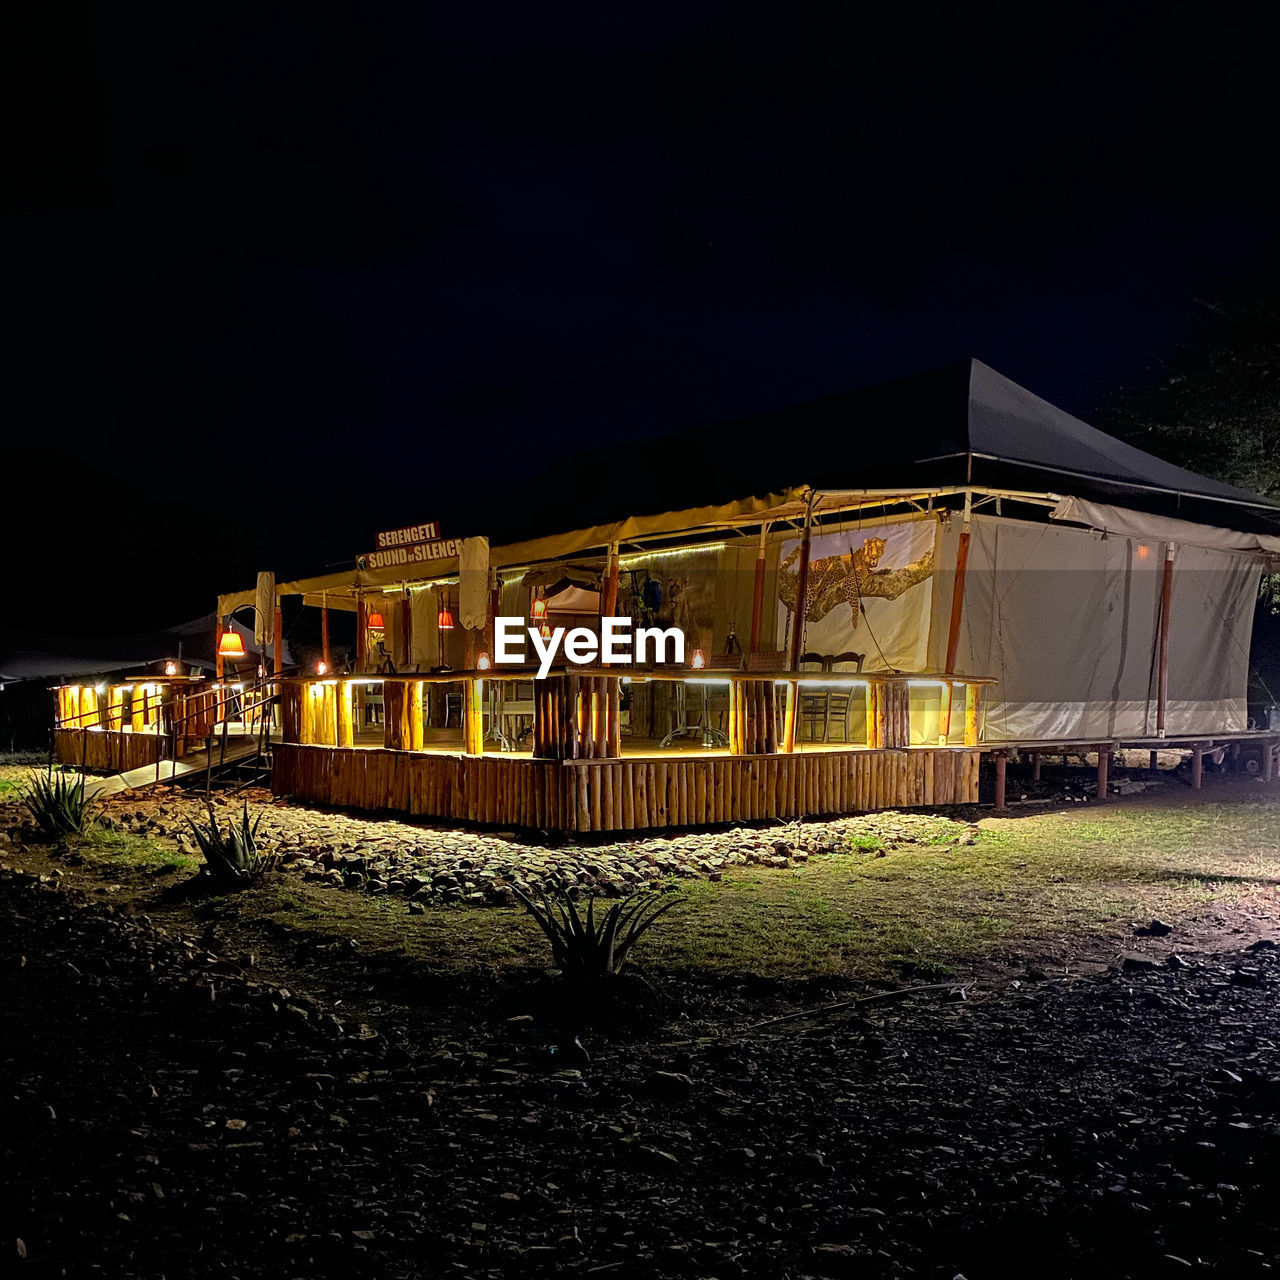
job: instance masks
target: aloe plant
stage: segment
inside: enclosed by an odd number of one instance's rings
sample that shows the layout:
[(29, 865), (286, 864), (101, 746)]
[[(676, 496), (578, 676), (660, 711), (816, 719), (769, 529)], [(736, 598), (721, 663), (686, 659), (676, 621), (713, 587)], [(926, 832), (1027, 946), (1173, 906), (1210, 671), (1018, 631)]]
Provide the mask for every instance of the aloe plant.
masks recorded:
[(598, 920), (595, 912), (596, 898), (588, 898), (585, 916), (564, 890), (539, 895), (538, 901), (513, 886), (514, 894), (538, 924), (550, 943), (554, 964), (568, 983), (585, 986), (605, 983), (621, 974), (635, 945), (660, 917), (680, 900), (678, 896), (662, 891), (648, 891), (615, 903)]
[(66, 836), (83, 834), (91, 821), (96, 802), (95, 796), (85, 792), (85, 777), (50, 771), (45, 774), (33, 772), (21, 792), (22, 801), (43, 835), (48, 839), (55, 840)]
[(256, 835), (262, 814), (250, 825), (246, 801), (240, 825), (229, 822), (225, 835), (220, 827), (212, 805), (208, 804), (209, 822), (207, 828), (188, 820), (205, 860), (205, 874), (227, 887), (242, 887), (254, 882), (265, 872), (274, 868), (277, 858), (264, 854), (257, 848)]

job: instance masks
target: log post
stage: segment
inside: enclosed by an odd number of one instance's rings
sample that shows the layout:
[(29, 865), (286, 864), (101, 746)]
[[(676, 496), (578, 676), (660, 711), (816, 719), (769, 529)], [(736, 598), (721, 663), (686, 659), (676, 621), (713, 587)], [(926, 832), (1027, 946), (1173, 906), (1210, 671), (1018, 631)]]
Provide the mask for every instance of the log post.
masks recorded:
[(383, 684), (384, 730), (384, 748), (394, 750), (407, 750), (409, 733), (408, 726), (406, 689), (405, 682), (388, 679)]
[(616, 615), (616, 610), (619, 585), (620, 563), (618, 542), (614, 541), (609, 546), (606, 571), (600, 597), (600, 618)]
[(282, 660), (283, 637), (282, 632), (282, 609), (277, 599), (274, 611), (273, 658), (273, 674), (277, 677), (281, 675), (283, 667)]
[[(953, 676), (958, 656), (958, 647), (962, 622), (964, 598), (971, 533), (971, 518), (972, 496), (970, 492), (965, 492), (962, 525), (957, 548), (944, 670), (944, 674)], [(950, 720), (953, 698), (946, 697), (942, 708), (943, 718), (940, 728), (940, 736), (944, 742), (950, 734)]]
[(357, 630), (356, 645), (356, 671), (362, 673), (366, 670), (367, 660), (368, 632), (368, 610), (363, 596), (357, 596), (356, 619)]
[(1108, 798), (1108, 778), (1111, 749), (1110, 744), (1099, 744), (1098, 749), (1097, 780), (1097, 801), (1104, 804)]
[(282, 741), (289, 744), (301, 743), (301, 732), (303, 685), (298, 681), (290, 681), (283, 684), (281, 691), (281, 721)]
[(786, 701), (784, 713), (782, 751), (785, 755), (795, 753), (799, 697), (797, 681), (789, 680), (785, 683), (786, 695)]
[(224, 676), (224, 662), (221, 650), (221, 640), (223, 629), (222, 617), (220, 614), (215, 616), (214, 630), (215, 634), (214, 652), (215, 662), (215, 677), (220, 682)]
[(565, 728), (562, 718), (564, 676), (552, 676), (542, 681), (534, 681), (533, 754), (535, 759), (562, 759), (565, 755)]
[(749, 646), (749, 653), (756, 653), (760, 651), (760, 641), (763, 618), (767, 555), (767, 537), (769, 525), (765, 521), (760, 530), (758, 548), (754, 569), (752, 607)]
[(807, 609), (806, 604), (811, 546), (811, 529), (813, 508), (816, 495), (810, 490), (806, 510), (797, 570), (797, 583), (796, 606), (793, 622), (789, 668), (794, 672), (799, 669), (802, 652)]
[(329, 614), (327, 604), (327, 593), (322, 593), (321, 614), (321, 628), (322, 660), (327, 674), (332, 671), (330, 647), (329, 622)]
[(1158, 750), (1151, 750), (1149, 753), (1149, 771), (1154, 773), (1158, 771)]
[(965, 709), (964, 746), (978, 746), (980, 735), (980, 705), (982, 686), (975, 683), (965, 683)]
[(482, 679), (467, 676), (463, 681), (463, 750), (466, 755), (478, 756), (483, 754), (483, 713), (484, 683)]
[(1196, 742), (1191, 745), (1191, 788), (1198, 790), (1202, 788), (1203, 770), (1203, 743)]
[(1006, 788), (1007, 754), (1003, 751), (998, 751), (994, 753), (995, 777), (994, 808), (998, 811), (1004, 811), (1006, 807)]
[(1175, 544), (1171, 541), (1166, 544), (1166, 552), (1163, 572), (1159, 621), (1157, 665), (1157, 699), (1156, 732), (1159, 738), (1165, 737), (1168, 687), (1168, 658), (1170, 627), (1170, 615)]
[(350, 681), (340, 680), (336, 687), (336, 722), (335, 745), (340, 748), (351, 748), (354, 744), (353, 709), (353, 686)]
[(407, 682), (405, 711), (407, 736), (405, 750), (422, 751), (424, 743), (424, 681), (410, 681)]
[(1031, 753), (1032, 771), (1032, 780), (1038, 782), (1041, 780), (1041, 770), (1042, 758), (1040, 752), (1036, 751)]

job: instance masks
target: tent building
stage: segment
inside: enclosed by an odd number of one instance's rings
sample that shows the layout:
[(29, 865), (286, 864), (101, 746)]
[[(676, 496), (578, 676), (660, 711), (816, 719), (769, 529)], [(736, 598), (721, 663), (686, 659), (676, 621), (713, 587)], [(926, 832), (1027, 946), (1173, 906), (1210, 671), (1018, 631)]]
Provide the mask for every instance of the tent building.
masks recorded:
[[(349, 570), (280, 584), (263, 574), (256, 587), (219, 598), (220, 619), (249, 615), (269, 651), (286, 597), (323, 612), (353, 614), (358, 648), (350, 670), (281, 671), (267, 673), (279, 705), (273, 786), (308, 800), (454, 820), (580, 832), (611, 832), (976, 801), (981, 761), (994, 761), (999, 801), (1010, 751), (1097, 751), (1102, 796), (1109, 756), (1120, 746), (1183, 746), (1197, 771), (1204, 751), (1249, 740), (1275, 775), (1277, 739), (1250, 726), (1245, 697), (1258, 577), (1280, 554), (1280, 505), (1174, 466), (1090, 427), (973, 360), (963, 365), (715, 429), (671, 446), (672, 455), (698, 459), (674, 479), (671, 511), (619, 518), (532, 540), (489, 546), (486, 538), (446, 539), (430, 524), (393, 532)], [(603, 617), (681, 632), (685, 663), (575, 665), (560, 658), (547, 674), (496, 662), (495, 617), (598, 631)]]

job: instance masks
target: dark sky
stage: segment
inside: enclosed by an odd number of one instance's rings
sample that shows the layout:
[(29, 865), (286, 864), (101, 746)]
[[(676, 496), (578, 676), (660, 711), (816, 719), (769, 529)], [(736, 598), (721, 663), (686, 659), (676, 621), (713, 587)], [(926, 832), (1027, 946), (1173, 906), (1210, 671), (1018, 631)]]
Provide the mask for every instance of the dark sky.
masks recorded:
[(247, 584), (254, 567), (310, 573), (366, 550), (375, 529), (440, 516), (448, 533), (488, 533), (492, 504), (552, 527), (573, 527), (573, 498), (530, 480), (579, 447), (635, 441), (634, 464), (614, 472), (619, 514), (641, 509), (664, 468), (691, 464), (645, 445), (671, 429), (779, 407), (972, 355), (1082, 415), (1194, 333), (1203, 301), (1229, 296), (1275, 262), (1273, 50), (1261, 27), (1228, 11), (1157, 3), (1058, 6), (706, 4), (647, 5), (185, 5), (143, 14), (108, 5), (80, 23), (61, 10), (9, 54), (18, 61), (14, 186), (5, 198), (11, 428), (3, 453), (11, 531), (34, 549), (15, 566), (17, 586), (47, 586), (51, 563), (75, 566), (76, 627), (108, 630), (100, 603), (112, 579), (138, 598), (134, 621), (162, 622), (208, 609), (215, 591)]

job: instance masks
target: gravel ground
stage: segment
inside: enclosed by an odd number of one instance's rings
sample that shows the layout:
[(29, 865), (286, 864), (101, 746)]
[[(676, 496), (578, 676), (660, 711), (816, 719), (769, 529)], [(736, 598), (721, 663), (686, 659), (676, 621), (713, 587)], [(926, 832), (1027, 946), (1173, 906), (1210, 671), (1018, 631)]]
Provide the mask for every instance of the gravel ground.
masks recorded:
[(259, 978), (252, 957), (224, 951), (213, 936), (165, 935), (146, 918), (26, 875), (0, 870), (0, 1065), (0, 1273), (44, 1277), (503, 1277), (513, 1275), (677, 1277), (1130, 1277), (1269, 1274), (1280, 1251), (1280, 1071), (1280, 960), (1271, 944), (1184, 962), (1123, 955), (1103, 980), (1034, 983), (1002, 992), (928, 993), (760, 1026), (728, 1026), (691, 1044), (658, 1027), (647, 1039), (557, 1046), (526, 1012), (477, 1021), (468, 1033), (405, 1032), (393, 1007), (379, 1026), (307, 993), (322, 957), (312, 956), (286, 981)]
[[(479, 905), (513, 905), (512, 884), (526, 891), (559, 886), (618, 898), (666, 877), (720, 879), (725, 868), (745, 864), (787, 867), (830, 852), (847, 852), (851, 846), (900, 848), (915, 843), (941, 845), (973, 842), (973, 830), (967, 823), (935, 814), (880, 813), (830, 821), (725, 830), (668, 837), (647, 837), (587, 846), (568, 844), (552, 847), (522, 841), (510, 833), (484, 833), (382, 820), (376, 821), (279, 802), (265, 792), (255, 792), (248, 801), (251, 818), (261, 814), (260, 841), (266, 851), (279, 853), (289, 868), (328, 883), (421, 900), (463, 901)], [(198, 853), (187, 820), (207, 821), (203, 800), (163, 790), (113, 797), (103, 807), (109, 823), (123, 830), (175, 839), (187, 853)], [(217, 800), (215, 811), (223, 824), (241, 812), (231, 801)]]

